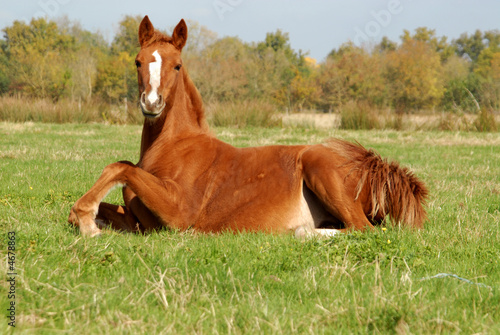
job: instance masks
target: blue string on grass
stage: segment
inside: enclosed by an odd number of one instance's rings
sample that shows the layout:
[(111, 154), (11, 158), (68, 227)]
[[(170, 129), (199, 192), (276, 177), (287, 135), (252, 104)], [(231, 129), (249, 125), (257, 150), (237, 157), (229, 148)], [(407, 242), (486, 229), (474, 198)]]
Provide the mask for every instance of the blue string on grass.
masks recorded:
[(422, 281), (437, 278), (452, 277), (465, 282), (472, 285), (476, 285), (482, 287), (489, 288), (487, 289), (492, 289), (492, 287), (484, 284), (482, 283), (478, 283), (472, 282), (472, 281), (465, 278), (460, 277), (454, 274), (442, 273), (440, 273), (433, 276), (420, 278), (418, 280)]

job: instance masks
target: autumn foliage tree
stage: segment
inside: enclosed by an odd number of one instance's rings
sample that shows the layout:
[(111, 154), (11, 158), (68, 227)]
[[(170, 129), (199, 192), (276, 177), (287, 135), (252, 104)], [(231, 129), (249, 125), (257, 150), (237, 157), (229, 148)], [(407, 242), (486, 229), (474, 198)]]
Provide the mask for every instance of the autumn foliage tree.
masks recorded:
[(383, 106), (386, 102), (386, 88), (383, 76), (384, 69), (382, 57), (377, 53), (372, 54), (361, 48), (356, 46), (351, 43), (343, 44), (338, 50), (332, 51), (327, 59), (319, 70), (318, 83), (321, 89), (322, 95), (321, 103), (324, 109), (330, 110), (344, 105), (349, 102), (356, 101), (365, 103), (372, 106)]
[(2, 58), (7, 61), (3, 68), (4, 73), (8, 76), (11, 90), (33, 97), (48, 97), (54, 101), (58, 100), (64, 93), (71, 76), (68, 60), (74, 49), (74, 39), (69, 35), (62, 33), (55, 22), (48, 22), (44, 18), (31, 20), (30, 25), (16, 20), (13, 25), (4, 29), (5, 41)]
[[(288, 33), (279, 30), (265, 34), (260, 42), (247, 43), (236, 37), (218, 37), (215, 33), (196, 22), (188, 21), (190, 37), (183, 51), (183, 60), (204, 99), (208, 104), (258, 101), (274, 106), (270, 109), (297, 111), (308, 109), (327, 111), (339, 111), (351, 109), (370, 110), (394, 110), (399, 113), (422, 110), (446, 110), (456, 112), (478, 113), (485, 110), (495, 111), (500, 109), (500, 32), (496, 30), (462, 35), (454, 41), (436, 35), (434, 30), (423, 27), (412, 32), (404, 31), (399, 42), (384, 37), (379, 44), (366, 49), (347, 42), (334, 50), (320, 64), (306, 57), (307, 53), (292, 49)], [(43, 18), (32, 19), (29, 23), (16, 21), (10, 26), (3, 28), (3, 37), (0, 41), (0, 94), (36, 99), (44, 99), (56, 103), (63, 100), (114, 105), (126, 102), (134, 104), (138, 98), (136, 73), (134, 59), (138, 51), (137, 32), (142, 16), (126, 16), (118, 23), (118, 31), (110, 43), (100, 34), (87, 31), (78, 24), (63, 18), (56, 21)]]
[(438, 104), (444, 93), (443, 83), (441, 78), (442, 68), (441, 62), (439, 54), (426, 43), (422, 41), (411, 39), (406, 39), (399, 48), (387, 54), (387, 79), (390, 89), (390, 97), (397, 111), (400, 112), (410, 109), (427, 109), (432, 108)]
[(242, 41), (235, 37), (227, 37), (216, 41), (201, 52), (200, 56), (189, 60), (188, 67), (192, 78), (197, 85), (199, 91), (204, 97), (206, 101), (225, 101), (229, 100), (240, 99), (247, 96), (248, 91), (248, 80), (245, 69), (249, 62), (246, 47)]
[(96, 88), (96, 92), (107, 101), (117, 103), (125, 99), (129, 101), (138, 101), (137, 76), (134, 60), (140, 48), (137, 38), (137, 31), (142, 18), (141, 16), (126, 16), (119, 24), (119, 29), (107, 53), (103, 55), (97, 67)]

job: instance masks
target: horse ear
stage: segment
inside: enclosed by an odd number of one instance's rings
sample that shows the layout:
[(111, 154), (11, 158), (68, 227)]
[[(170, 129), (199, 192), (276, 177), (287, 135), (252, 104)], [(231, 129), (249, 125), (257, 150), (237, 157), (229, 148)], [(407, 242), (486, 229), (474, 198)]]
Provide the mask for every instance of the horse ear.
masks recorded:
[(175, 47), (180, 50), (185, 46), (187, 39), (188, 35), (188, 31), (186, 23), (185, 23), (184, 19), (180, 19), (182, 20), (176, 26), (172, 35), (172, 42)]
[(155, 29), (153, 25), (149, 19), (147, 15), (146, 15), (141, 22), (140, 26), (139, 27), (139, 42), (142, 48), (142, 46), (143, 46), (153, 37)]

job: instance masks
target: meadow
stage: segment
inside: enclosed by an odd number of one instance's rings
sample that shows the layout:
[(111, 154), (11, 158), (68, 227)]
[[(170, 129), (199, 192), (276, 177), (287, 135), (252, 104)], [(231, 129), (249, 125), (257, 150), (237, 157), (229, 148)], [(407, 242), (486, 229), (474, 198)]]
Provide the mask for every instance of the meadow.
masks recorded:
[[(219, 138), (236, 146), (315, 143), (332, 136), (355, 141), (376, 150), (383, 156), (410, 167), (429, 186), (428, 217), (425, 230), (417, 231), (396, 227), (388, 223), (370, 232), (341, 235), (333, 238), (298, 240), (291, 235), (233, 234), (208, 235), (164, 230), (146, 235), (120, 234), (109, 230), (99, 238), (84, 238), (66, 222), (70, 207), (93, 183), (107, 164), (120, 160), (137, 161), (141, 129), (139, 125), (4, 123), (0, 124), (0, 201), (1, 311), (0, 333), (34, 334), (309, 334), (410, 334), (500, 334), (500, 133), (375, 130), (332, 130), (297, 127), (245, 128), (218, 127), (213, 129)], [(13, 301), (15, 308), (15, 328), (10, 326), (7, 316)], [(105, 201), (121, 204), (121, 193), (117, 189)], [(15, 256), (8, 259), (10, 247)], [(13, 272), (14, 282), (6, 274)]]

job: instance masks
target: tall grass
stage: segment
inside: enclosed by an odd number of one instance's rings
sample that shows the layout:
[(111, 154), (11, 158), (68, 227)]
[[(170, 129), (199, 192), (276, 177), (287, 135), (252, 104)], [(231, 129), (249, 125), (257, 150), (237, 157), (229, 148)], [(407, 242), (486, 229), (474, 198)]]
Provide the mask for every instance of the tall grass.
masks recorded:
[[(397, 114), (389, 108), (383, 109), (373, 108), (367, 104), (350, 101), (341, 108), (339, 113), (331, 116), (340, 122), (325, 121), (326, 114), (322, 114), (318, 119), (314, 119), (314, 113), (308, 114), (306, 119), (290, 120), (289, 115), (284, 117), (278, 107), (269, 102), (257, 100), (240, 101), (213, 102), (206, 104), (207, 118), (211, 125), (219, 127), (273, 127), (332, 128), (352, 130), (388, 129), (403, 130), (432, 130), (495, 132), (499, 130), (500, 113), (484, 109), (475, 114), (424, 112), (416, 112), (409, 114)], [(141, 124), (143, 119), (139, 108), (136, 103), (124, 103), (116, 105), (96, 100), (85, 102), (62, 100), (55, 103), (47, 99), (32, 99), (20, 97), (0, 96), (0, 121), (21, 122), (66, 123)]]
[(48, 99), (37, 99), (15, 96), (0, 96), (0, 121), (23, 122), (66, 123), (88, 123), (95, 122), (100, 123), (123, 124), (135, 124), (141, 121), (136, 104), (132, 103), (124, 103), (121, 105), (115, 105), (95, 100), (88, 102), (82, 101), (62, 100), (57, 102), (53, 102)]
[[(85, 102), (62, 100), (55, 103), (47, 99), (36, 99), (6, 96), (0, 96), (0, 121), (23, 122), (64, 123), (87, 123), (136, 124), (142, 122), (142, 116), (136, 103), (125, 103), (117, 105), (97, 101)], [(209, 122), (215, 126), (260, 127), (270, 127), (281, 126), (281, 119), (278, 115), (276, 106), (266, 102), (257, 100), (249, 101), (221, 102), (210, 103), (206, 107)]]
[(445, 113), (425, 112), (405, 114), (396, 113), (388, 108), (384, 110), (373, 108), (365, 103), (350, 101), (343, 106), (340, 111), (340, 129), (353, 130), (387, 129), (402, 130), (429, 130), (462, 131), (495, 132), (499, 129), (498, 125), (500, 114), (482, 109), (476, 114), (450, 113)]
[(498, 130), (498, 126), (494, 117), (493, 113), (485, 109), (481, 109), (474, 122), (474, 126), (477, 131), (486, 132), (493, 132)]
[(263, 127), (270, 127), (281, 126), (281, 120), (278, 115), (278, 111), (277, 107), (270, 103), (258, 100), (243, 101), (219, 102), (211, 102), (207, 107), (208, 119), (211, 124), (218, 127)]
[(342, 107), (340, 113), (341, 117), (340, 128), (343, 129), (349, 129), (358, 130), (362, 129), (366, 130), (375, 129), (380, 129), (384, 127), (380, 117), (374, 109), (369, 106), (365, 103), (361, 103), (350, 101)]

